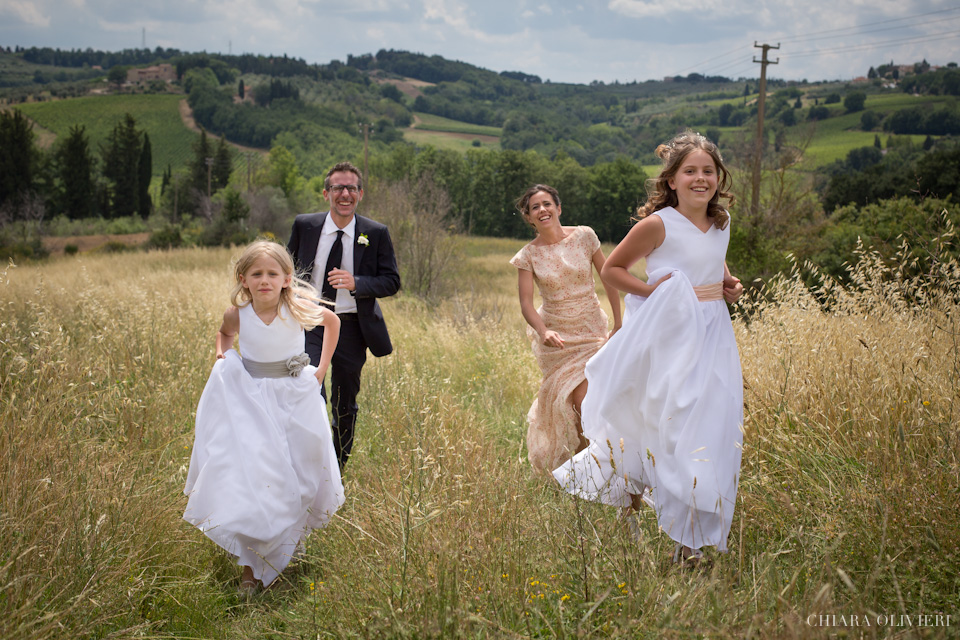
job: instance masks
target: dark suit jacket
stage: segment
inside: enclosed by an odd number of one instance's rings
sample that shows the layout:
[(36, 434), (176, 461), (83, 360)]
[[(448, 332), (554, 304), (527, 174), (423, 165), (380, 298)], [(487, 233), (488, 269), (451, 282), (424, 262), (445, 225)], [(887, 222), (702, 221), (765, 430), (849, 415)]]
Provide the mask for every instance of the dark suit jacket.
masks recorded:
[[(361, 332), (372, 354), (378, 357), (392, 353), (392, 345), (377, 298), (392, 296), (399, 291), (401, 283), (391, 238), (387, 226), (356, 214), (356, 240), (365, 235), (369, 242), (368, 246), (355, 241), (353, 258), (354, 266), (355, 292), (350, 292), (355, 296)], [(287, 247), (294, 258), (298, 275), (310, 282), (321, 232), (328, 212), (297, 215)]]

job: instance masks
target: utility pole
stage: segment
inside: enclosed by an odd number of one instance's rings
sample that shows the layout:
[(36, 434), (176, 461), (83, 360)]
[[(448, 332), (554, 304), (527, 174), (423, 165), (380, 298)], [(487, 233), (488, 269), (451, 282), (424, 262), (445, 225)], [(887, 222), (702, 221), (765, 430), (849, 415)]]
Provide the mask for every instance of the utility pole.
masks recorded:
[(763, 146), (763, 132), (766, 86), (766, 68), (768, 64), (778, 64), (779, 58), (775, 61), (769, 61), (767, 53), (771, 49), (779, 49), (780, 45), (773, 46), (768, 44), (758, 45), (755, 40), (754, 48), (762, 48), (762, 60), (756, 60), (755, 56), (752, 62), (761, 64), (761, 68), (758, 92), (758, 128), (756, 140), (755, 158), (753, 172), (751, 213), (755, 216), (759, 213), (759, 196)]

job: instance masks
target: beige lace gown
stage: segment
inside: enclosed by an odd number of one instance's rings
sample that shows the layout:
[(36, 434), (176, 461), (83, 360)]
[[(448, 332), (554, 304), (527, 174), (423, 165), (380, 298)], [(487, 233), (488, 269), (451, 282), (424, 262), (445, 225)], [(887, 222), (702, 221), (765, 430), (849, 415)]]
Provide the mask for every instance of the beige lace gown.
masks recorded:
[(547, 328), (557, 332), (564, 341), (564, 348), (544, 346), (532, 327), (527, 326), (527, 335), (531, 342), (534, 354), (543, 374), (543, 381), (528, 414), (527, 448), (529, 461), (537, 470), (552, 471), (568, 460), (578, 447), (577, 416), (570, 396), (574, 389), (585, 380), (585, 365), (604, 343), (608, 330), (607, 317), (596, 294), (591, 258), (601, 244), (591, 227), (579, 226), (560, 242), (544, 246), (525, 245), (509, 262), (516, 268), (531, 271), (542, 298), (542, 304), (538, 311)]

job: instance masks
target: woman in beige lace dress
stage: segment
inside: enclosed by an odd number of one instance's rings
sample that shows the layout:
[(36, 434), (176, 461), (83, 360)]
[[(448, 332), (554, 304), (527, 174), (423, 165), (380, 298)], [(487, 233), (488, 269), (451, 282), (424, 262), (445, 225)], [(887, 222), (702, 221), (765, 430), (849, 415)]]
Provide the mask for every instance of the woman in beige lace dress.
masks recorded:
[[(596, 233), (588, 226), (565, 227), (560, 224), (561, 208), (559, 194), (553, 187), (538, 184), (528, 189), (517, 202), (517, 209), (537, 233), (536, 238), (520, 250), (509, 262), (518, 269), (518, 283), (521, 311), (529, 326), (527, 332), (543, 376), (539, 392), (528, 413), (527, 449), (529, 461), (536, 470), (550, 472), (588, 444), (582, 434), (580, 407), (587, 388), (584, 370), (587, 361), (621, 325), (620, 300), (616, 289), (605, 287), (614, 317), (614, 329), (608, 333), (608, 321), (596, 294), (593, 270), (599, 272), (605, 262)], [(539, 310), (534, 307), (534, 282), (539, 290), (543, 301)]]

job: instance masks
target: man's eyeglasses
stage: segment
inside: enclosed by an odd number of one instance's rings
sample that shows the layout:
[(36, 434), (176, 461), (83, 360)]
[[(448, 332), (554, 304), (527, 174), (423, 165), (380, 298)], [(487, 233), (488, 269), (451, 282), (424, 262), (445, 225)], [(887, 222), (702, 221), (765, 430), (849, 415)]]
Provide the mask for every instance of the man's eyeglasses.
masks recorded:
[(345, 185), (333, 184), (335, 185), (330, 185), (329, 190), (334, 193), (340, 193), (345, 190), (351, 194), (357, 194), (360, 189), (357, 185)]

